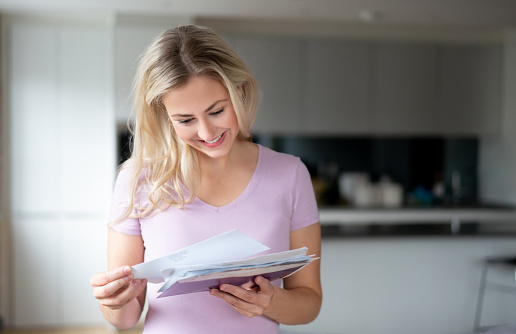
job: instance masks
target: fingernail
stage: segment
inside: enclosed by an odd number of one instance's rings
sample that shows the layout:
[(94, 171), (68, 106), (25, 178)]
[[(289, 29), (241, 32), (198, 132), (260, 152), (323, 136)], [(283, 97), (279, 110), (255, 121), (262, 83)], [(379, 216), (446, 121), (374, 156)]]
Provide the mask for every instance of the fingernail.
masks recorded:
[(129, 281), (133, 279), (133, 275), (129, 275), (124, 278), (126, 279), (124, 280)]
[(131, 267), (127, 267), (129, 266), (126, 267), (125, 266), (123, 270), (125, 274), (129, 274), (131, 271)]
[(211, 295), (216, 296), (217, 296), (218, 292), (216, 289), (211, 289), (210, 292)]
[(141, 284), (141, 281), (139, 280), (135, 280), (134, 282), (134, 286), (137, 287)]

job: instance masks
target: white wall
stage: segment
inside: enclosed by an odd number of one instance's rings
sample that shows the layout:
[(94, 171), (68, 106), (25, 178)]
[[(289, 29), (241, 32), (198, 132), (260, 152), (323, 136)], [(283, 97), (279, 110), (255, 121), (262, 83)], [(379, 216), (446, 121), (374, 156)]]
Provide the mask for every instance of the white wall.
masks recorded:
[(191, 19), (179, 17), (173, 18), (142, 18), (126, 16), (117, 16), (116, 23), (114, 29), (114, 65), (115, 87), (115, 101), (116, 119), (118, 123), (125, 123), (129, 117), (132, 111), (132, 107), (131, 90), (136, 69), (139, 58), (149, 44), (161, 33), (167, 29), (172, 28), (178, 25), (192, 23)]
[(507, 40), (505, 44), (504, 55), (502, 103), (502, 115), (501, 134), (496, 137), (486, 137), (481, 139), (479, 150), (479, 192), (482, 200), (511, 204), (516, 204), (516, 30), (507, 34)]
[[(476, 303), (481, 271), (481, 262), (486, 256), (516, 254), (516, 238), (442, 237), (421, 238), (363, 238), (323, 239), (322, 258), (323, 305), (320, 315), (312, 324), (300, 326), (282, 326), (287, 330), (296, 332), (372, 334), (440, 334), (471, 333), (473, 329)], [(513, 295), (488, 291), (485, 298), (484, 316), (481, 325), (501, 324), (515, 322), (516, 300)], [(514, 284), (514, 272), (509, 270), (491, 277), (507, 284)]]

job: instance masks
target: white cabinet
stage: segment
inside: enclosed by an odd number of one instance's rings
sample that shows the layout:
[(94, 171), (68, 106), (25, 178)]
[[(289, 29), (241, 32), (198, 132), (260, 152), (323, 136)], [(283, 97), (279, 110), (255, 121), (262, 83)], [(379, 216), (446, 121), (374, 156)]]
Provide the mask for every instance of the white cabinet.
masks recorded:
[(54, 326), (59, 324), (60, 314), (60, 301), (62, 293), (61, 285), (62, 279), (58, 274), (60, 267), (61, 248), (58, 246), (60, 238), (59, 231), (59, 223), (53, 217), (49, 219), (26, 218), (14, 217), (12, 230), (13, 236), (12, 241), (14, 258), (13, 265), (13, 287), (12, 291), (14, 308), (11, 312), (15, 326)]
[(60, 55), (58, 103), (59, 116), (57, 120), (60, 127), (59, 150), (60, 158), (57, 162), (57, 167), (61, 174), (57, 179), (61, 179), (62, 211), (78, 213), (102, 212), (109, 207), (110, 191), (113, 178), (113, 170), (116, 159), (113, 139), (115, 134), (112, 101), (112, 74), (110, 38), (108, 32), (100, 30), (72, 28), (59, 32), (60, 46)]
[(308, 40), (303, 51), (303, 61), (300, 69), (301, 73), (302, 90), (300, 95), (302, 115), (302, 123), (301, 132), (308, 134), (363, 134), (370, 131), (369, 84), (369, 47), (367, 43), (361, 42), (326, 40)]
[(462, 135), (491, 135), (499, 133), (501, 125), (502, 55), (502, 48), (498, 46), (465, 46), (439, 46), (439, 77), (437, 91), (437, 109), (439, 113), (441, 127), (443, 134)]
[(14, 26), (11, 31), (10, 84), (11, 149), (12, 173), (11, 183), (12, 195), (12, 203), (14, 211), (25, 210), (45, 213), (57, 211), (60, 207), (59, 184), (57, 179), (59, 164), (59, 151), (53, 148), (59, 147), (60, 138), (59, 127), (58, 101), (56, 95), (58, 88), (58, 66), (57, 56), (58, 34), (51, 28), (43, 27), (37, 28), (25, 26)]
[(63, 31), (51, 27), (15, 26), (11, 29), (10, 88), (12, 174), (13, 207), (15, 211), (46, 213), (51, 213), (62, 210), (78, 212), (87, 212), (104, 210), (109, 197), (104, 193), (110, 186), (114, 158), (113, 143), (109, 142), (114, 133), (112, 118), (110, 76), (107, 72), (109, 41), (108, 34), (102, 31), (79, 29)]
[(103, 271), (107, 268), (106, 253), (107, 235), (104, 219), (72, 219), (55, 215), (46, 218), (26, 217), (22, 214), (18, 214), (13, 225), (14, 280), (13, 284), (14, 306), (12, 313), (14, 317), (14, 325), (22, 327), (97, 325), (104, 323), (97, 301), (93, 298), (89, 280), (94, 273)]
[(385, 43), (376, 43), (372, 48), (371, 104), (372, 112), (372, 133), (377, 134), (412, 135), (435, 134), (440, 132), (439, 118), (435, 117), (436, 111), (436, 93), (435, 89), (436, 83), (436, 47), (432, 44)]
[(107, 242), (106, 220), (101, 217), (92, 217), (88, 218), (76, 218), (72, 221), (64, 218), (59, 226), (59, 238), (56, 243), (59, 247), (57, 275), (59, 279), (59, 288), (57, 293), (59, 308), (58, 320), (65, 326), (90, 325), (104, 324), (105, 321), (100, 311), (97, 300), (93, 298), (92, 289), (89, 285), (89, 280), (92, 275), (107, 270), (106, 246)]
[(9, 64), (8, 79), (11, 151), (11, 167), (13, 255), (13, 326), (51, 326), (75, 323), (102, 323), (103, 321), (88, 284), (91, 274), (106, 268), (106, 222), (115, 171), (115, 120), (112, 95), (111, 35), (108, 28), (94, 28), (90, 26), (63, 26), (55, 24), (33, 23), (13, 22), (8, 30)]
[(263, 99), (260, 105), (255, 125), (253, 129), (255, 133), (294, 133), (301, 127), (300, 108), (300, 91), (301, 85), (300, 42), (295, 38), (288, 39), (257, 37), (238, 37), (235, 42), (236, 50), (250, 68), (258, 82), (262, 91)]

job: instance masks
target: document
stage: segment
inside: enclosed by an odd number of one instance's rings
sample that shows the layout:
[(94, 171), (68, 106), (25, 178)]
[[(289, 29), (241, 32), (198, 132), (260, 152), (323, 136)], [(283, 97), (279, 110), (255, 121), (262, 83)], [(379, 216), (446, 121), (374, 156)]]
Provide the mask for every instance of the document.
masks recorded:
[(184, 248), (160, 258), (133, 266), (134, 277), (138, 279), (146, 279), (151, 283), (163, 283), (159, 290), (160, 294), (158, 298), (196, 292), (208, 291), (212, 288), (217, 288), (223, 283), (242, 285), (254, 281), (255, 276), (262, 276), (272, 281), (292, 274), (316, 259), (313, 255), (307, 256), (307, 247), (287, 251), (251, 257), (270, 248), (237, 230), (232, 230)]

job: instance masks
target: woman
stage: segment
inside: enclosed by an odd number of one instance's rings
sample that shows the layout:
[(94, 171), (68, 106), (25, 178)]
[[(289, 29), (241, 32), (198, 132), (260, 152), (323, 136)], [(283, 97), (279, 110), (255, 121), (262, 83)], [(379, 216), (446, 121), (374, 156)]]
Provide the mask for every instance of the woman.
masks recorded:
[(135, 119), (132, 157), (122, 166), (115, 185), (108, 238), (108, 271), (92, 276), (91, 283), (105, 318), (119, 329), (132, 327), (139, 320), (147, 293), (149, 305), (143, 333), (278, 333), (278, 324), (301, 324), (313, 321), (318, 315), (322, 299), (319, 261), (314, 262), (280, 282), (258, 277), (254, 280), (258, 288), (251, 289), (225, 284), (207, 293), (197, 293), (156, 299), (158, 286), (133, 277), (130, 266), (157, 258), (192, 244), (232, 229), (237, 229), (270, 247), (270, 253), (308, 246), (308, 254), (320, 255), (320, 231), (317, 208), (308, 172), (299, 159), (252, 143), (250, 137), (260, 94), (258, 85), (247, 67), (233, 50), (211, 29), (190, 25), (167, 30), (153, 42), (141, 60), (135, 82)]

